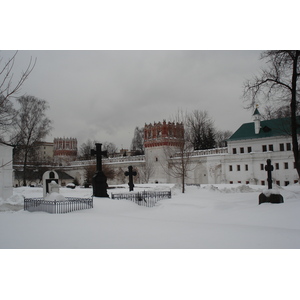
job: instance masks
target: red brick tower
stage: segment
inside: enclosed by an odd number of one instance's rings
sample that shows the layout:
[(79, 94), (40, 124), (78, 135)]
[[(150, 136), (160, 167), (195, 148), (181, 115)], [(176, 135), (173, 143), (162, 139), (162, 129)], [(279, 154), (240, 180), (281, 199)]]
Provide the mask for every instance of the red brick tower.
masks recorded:
[(69, 161), (76, 160), (77, 156), (77, 139), (75, 138), (55, 138), (54, 141), (53, 151), (54, 161), (58, 162), (59, 161)]
[(182, 123), (178, 123), (170, 122), (166, 123), (165, 119), (162, 124), (161, 122), (152, 124), (151, 123), (149, 125), (145, 124), (144, 129), (144, 147), (147, 148), (151, 147), (168, 146), (175, 146), (180, 147), (184, 142), (184, 127)]
[(145, 159), (148, 165), (147, 169), (151, 170), (151, 178), (152, 183), (164, 183), (169, 182), (169, 178), (166, 174), (166, 170), (168, 166), (168, 160), (172, 154), (178, 151), (184, 144), (184, 127), (182, 123), (166, 122), (164, 119), (163, 123), (145, 124), (144, 129), (144, 139), (145, 155)]

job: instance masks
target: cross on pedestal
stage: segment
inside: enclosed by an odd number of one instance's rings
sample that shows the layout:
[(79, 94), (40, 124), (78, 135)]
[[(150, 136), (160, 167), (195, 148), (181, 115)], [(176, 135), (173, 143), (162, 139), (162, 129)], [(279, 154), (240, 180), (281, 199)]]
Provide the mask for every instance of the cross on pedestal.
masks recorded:
[(96, 197), (109, 197), (107, 193), (107, 179), (105, 175), (102, 170), (102, 155), (106, 155), (107, 157), (107, 151), (102, 151), (101, 148), (102, 144), (98, 143), (96, 143), (96, 150), (92, 149), (91, 154), (92, 156), (96, 155), (96, 159), (97, 169), (95, 175), (94, 175), (92, 180), (93, 190), (93, 195)]
[[(271, 191), (265, 191), (259, 195), (259, 204), (266, 202), (275, 203), (283, 203), (284, 201), (283, 196), (278, 193), (274, 193)], [(272, 188), (272, 172), (274, 169), (274, 168), (271, 164), (271, 160), (269, 159), (267, 159), (267, 164), (265, 167), (265, 171), (267, 171), (268, 177), (267, 179), (268, 183), (268, 190), (271, 190)]]
[(268, 185), (268, 189), (272, 189), (272, 173), (271, 173), (274, 169), (273, 165), (271, 165), (271, 160), (269, 159), (267, 159), (267, 165), (265, 167), (265, 171), (267, 171), (268, 179), (267, 177)]
[(129, 187), (129, 191), (133, 191), (134, 184), (133, 183), (133, 176), (136, 176), (137, 174), (137, 172), (135, 171), (133, 171), (133, 167), (131, 166), (129, 166), (128, 169), (129, 170), (124, 173), (126, 175), (124, 176), (129, 176), (129, 184), (128, 182)]

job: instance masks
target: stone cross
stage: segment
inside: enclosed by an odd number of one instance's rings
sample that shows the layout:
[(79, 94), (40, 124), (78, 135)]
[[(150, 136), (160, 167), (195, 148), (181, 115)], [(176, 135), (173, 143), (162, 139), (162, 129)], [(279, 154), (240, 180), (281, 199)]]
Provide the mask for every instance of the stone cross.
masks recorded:
[(267, 165), (265, 167), (265, 171), (267, 171), (268, 177), (267, 179), (268, 183), (268, 189), (272, 189), (272, 173), (271, 173), (274, 169), (273, 165), (271, 165), (271, 160), (269, 159), (267, 159)]
[(94, 144), (96, 145), (96, 150), (92, 149), (91, 150), (91, 156), (92, 156), (96, 155), (97, 169), (97, 171), (102, 171), (102, 155), (108, 156), (107, 155), (107, 151), (103, 151), (101, 150), (102, 144), (98, 143)]
[(107, 193), (107, 179), (105, 175), (102, 170), (102, 155), (107, 155), (107, 151), (102, 151), (101, 148), (102, 144), (98, 143), (96, 143), (96, 150), (92, 149), (91, 154), (92, 156), (96, 155), (97, 170), (92, 180), (93, 190), (93, 195), (96, 197), (109, 197)]
[(133, 171), (133, 167), (131, 166), (129, 166), (128, 169), (129, 170), (124, 173), (126, 175), (124, 176), (129, 176), (129, 184), (128, 182), (129, 187), (129, 191), (133, 191), (134, 184), (133, 183), (133, 176), (136, 176), (137, 174), (137, 172), (135, 171)]

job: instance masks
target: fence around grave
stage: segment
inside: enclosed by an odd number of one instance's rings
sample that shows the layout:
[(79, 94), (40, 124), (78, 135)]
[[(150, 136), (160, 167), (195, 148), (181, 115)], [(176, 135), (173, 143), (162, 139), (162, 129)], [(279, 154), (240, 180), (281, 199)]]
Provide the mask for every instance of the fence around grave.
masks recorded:
[(55, 214), (66, 213), (74, 211), (93, 208), (93, 198), (78, 198), (66, 197), (65, 200), (53, 201), (45, 200), (42, 198), (25, 198), (24, 201), (24, 208), (25, 212), (26, 210), (31, 212), (38, 211), (42, 211)]
[(113, 199), (120, 200), (129, 200), (138, 204), (139, 205), (149, 207), (153, 207), (159, 201), (163, 199), (170, 199), (171, 197), (171, 191), (143, 191), (141, 192), (135, 192), (125, 193), (111, 194), (111, 198)]

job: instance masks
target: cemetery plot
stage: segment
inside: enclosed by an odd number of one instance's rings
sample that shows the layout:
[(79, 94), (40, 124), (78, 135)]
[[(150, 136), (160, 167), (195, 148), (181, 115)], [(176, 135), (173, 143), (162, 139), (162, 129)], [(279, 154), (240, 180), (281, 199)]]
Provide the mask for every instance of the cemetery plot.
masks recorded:
[(111, 194), (111, 198), (113, 199), (120, 200), (129, 200), (139, 205), (149, 207), (153, 207), (159, 201), (163, 199), (170, 199), (171, 197), (171, 191), (142, 191), (144, 192), (128, 193), (123, 193)]
[(79, 198), (65, 197), (65, 200), (56, 200), (52, 201), (50, 200), (46, 200), (42, 198), (38, 198), (24, 199), (24, 210), (32, 212), (38, 211), (42, 211), (55, 214), (66, 213), (74, 211), (93, 208), (93, 198)]

